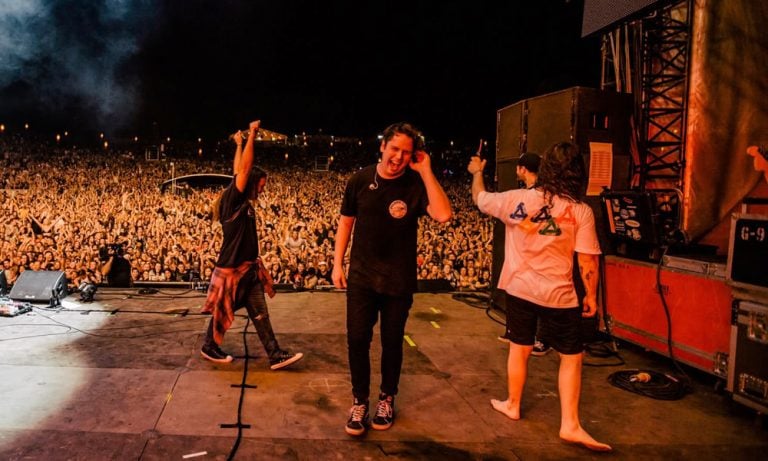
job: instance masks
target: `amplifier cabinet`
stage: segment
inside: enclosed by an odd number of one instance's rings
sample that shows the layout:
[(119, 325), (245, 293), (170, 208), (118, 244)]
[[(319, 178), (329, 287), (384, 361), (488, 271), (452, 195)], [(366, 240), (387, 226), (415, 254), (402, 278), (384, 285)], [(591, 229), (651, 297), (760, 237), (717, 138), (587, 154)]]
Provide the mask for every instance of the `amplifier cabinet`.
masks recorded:
[[(730, 346), (732, 304), (731, 289), (722, 277), (666, 267), (662, 267), (659, 275), (664, 296), (670, 311), (673, 349), (676, 360), (726, 379)], [(603, 327), (609, 327), (612, 335), (668, 357), (666, 314), (657, 287), (657, 264), (614, 256), (605, 256), (605, 318)]]
[(739, 301), (734, 303), (733, 323), (731, 327), (731, 347), (728, 371), (728, 389), (732, 394), (734, 400), (763, 413), (768, 413), (768, 305), (764, 305), (746, 301)]

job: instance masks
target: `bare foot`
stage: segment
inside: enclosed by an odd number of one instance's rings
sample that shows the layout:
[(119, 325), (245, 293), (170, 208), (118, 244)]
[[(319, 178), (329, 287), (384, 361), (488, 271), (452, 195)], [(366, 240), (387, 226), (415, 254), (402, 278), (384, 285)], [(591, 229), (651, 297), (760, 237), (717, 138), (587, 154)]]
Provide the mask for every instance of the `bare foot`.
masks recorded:
[(605, 452), (613, 450), (611, 446), (597, 441), (582, 428), (580, 426), (575, 432), (567, 433), (561, 429), (560, 434), (560, 438), (565, 441), (570, 443), (579, 444), (591, 450), (596, 451)]
[(502, 413), (508, 417), (513, 420), (519, 420), (520, 416), (519, 407), (515, 408), (511, 407), (508, 400), (502, 401), (494, 399), (491, 399), (491, 404), (494, 409)]

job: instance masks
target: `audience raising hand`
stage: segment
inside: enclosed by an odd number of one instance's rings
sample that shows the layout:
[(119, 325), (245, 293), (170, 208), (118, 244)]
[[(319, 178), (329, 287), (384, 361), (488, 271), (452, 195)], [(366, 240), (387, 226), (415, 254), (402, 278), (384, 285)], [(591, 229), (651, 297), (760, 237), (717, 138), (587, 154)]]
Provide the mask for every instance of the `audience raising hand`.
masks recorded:
[[(112, 244), (121, 244), (130, 263), (132, 281), (208, 281), (222, 243), (221, 225), (213, 221), (213, 203), (221, 189), (178, 189), (176, 194), (159, 189), (160, 184), (171, 177), (171, 160), (176, 177), (197, 173), (219, 173), (231, 169), (231, 152), (210, 158), (192, 155), (157, 161), (146, 160), (142, 154), (83, 149), (63, 149), (20, 137), (6, 136), (0, 138), (0, 262), (8, 283), (13, 283), (23, 270), (64, 270), (72, 290), (84, 282), (103, 284), (103, 271)], [(260, 222), (259, 229), (260, 254), (277, 282), (290, 284), (303, 289), (330, 288), (339, 199), (355, 166), (336, 161), (331, 171), (315, 171), (312, 162), (296, 159), (294, 163), (276, 155), (261, 164), (269, 171), (270, 185), (259, 198), (255, 206)], [(487, 290), (491, 263), (492, 226), (490, 218), (479, 216), (465, 192), (467, 178), (439, 178), (453, 206), (454, 216), (446, 226), (425, 218), (419, 228), (417, 255), (418, 274), (421, 279), (449, 278), (455, 290)]]

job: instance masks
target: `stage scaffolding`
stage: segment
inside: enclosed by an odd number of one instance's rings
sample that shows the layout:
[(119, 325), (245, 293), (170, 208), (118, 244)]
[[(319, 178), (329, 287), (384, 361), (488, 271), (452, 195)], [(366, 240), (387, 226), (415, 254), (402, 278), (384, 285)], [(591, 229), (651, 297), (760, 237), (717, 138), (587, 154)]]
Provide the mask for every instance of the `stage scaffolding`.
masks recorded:
[(641, 189), (681, 189), (684, 176), (685, 162), (685, 140), (689, 61), (691, 45), (692, 7), (690, 0), (673, 2), (658, 2), (659, 8), (647, 12), (643, 17), (617, 25), (614, 29), (605, 33), (602, 40), (601, 88), (635, 94), (635, 134), (636, 145), (633, 157), (632, 185)]

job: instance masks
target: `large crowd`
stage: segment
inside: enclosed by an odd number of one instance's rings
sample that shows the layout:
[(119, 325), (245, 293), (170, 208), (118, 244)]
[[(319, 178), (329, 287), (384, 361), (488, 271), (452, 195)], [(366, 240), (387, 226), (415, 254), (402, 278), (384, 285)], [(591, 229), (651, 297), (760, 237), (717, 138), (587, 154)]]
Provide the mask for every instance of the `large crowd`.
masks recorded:
[[(142, 152), (51, 146), (46, 143), (8, 135), (0, 137), (0, 232), (0, 258), (5, 279), (12, 285), (23, 271), (64, 271), (71, 291), (85, 283), (100, 285), (107, 282), (102, 270), (111, 253), (118, 251), (130, 262), (132, 282), (204, 282), (210, 279), (222, 240), (221, 225), (213, 220), (213, 205), (222, 187), (160, 188), (169, 178), (202, 173), (231, 174), (234, 145), (210, 159), (196, 154), (149, 159)], [(295, 162), (266, 149), (257, 152), (256, 163), (269, 172), (268, 186), (257, 202), (260, 253), (275, 282), (300, 289), (331, 287), (334, 235), (346, 179), (356, 165), (339, 166), (318, 172), (314, 163), (299, 158)], [(425, 219), (420, 226), (417, 265), (419, 280), (446, 280), (454, 290), (468, 291), (489, 289), (493, 233), (491, 220), (477, 212), (470, 199), (468, 175), (454, 174), (440, 178), (453, 206), (454, 216), (446, 225)], [(374, 162), (371, 154), (364, 163)]]

